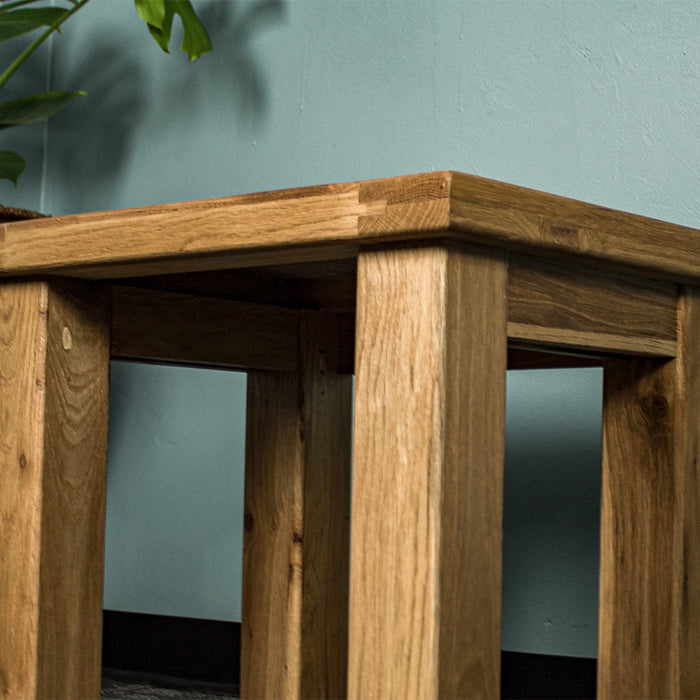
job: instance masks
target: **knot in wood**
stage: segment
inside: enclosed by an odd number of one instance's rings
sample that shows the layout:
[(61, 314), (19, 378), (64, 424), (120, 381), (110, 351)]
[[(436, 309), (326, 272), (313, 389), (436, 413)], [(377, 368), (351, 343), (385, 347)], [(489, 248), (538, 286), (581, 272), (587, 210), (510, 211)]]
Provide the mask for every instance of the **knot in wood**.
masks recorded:
[(566, 221), (547, 220), (543, 220), (540, 224), (542, 230), (549, 234), (550, 237), (556, 241), (561, 241), (567, 243), (574, 243), (578, 241), (579, 235), (579, 227)]
[(648, 430), (652, 432), (659, 433), (668, 431), (669, 423), (669, 405), (667, 400), (663, 395), (657, 394), (651, 394), (642, 398), (641, 407), (642, 413)]
[(73, 342), (72, 335), (70, 329), (65, 325), (62, 330), (62, 343), (64, 350), (69, 351), (72, 347)]

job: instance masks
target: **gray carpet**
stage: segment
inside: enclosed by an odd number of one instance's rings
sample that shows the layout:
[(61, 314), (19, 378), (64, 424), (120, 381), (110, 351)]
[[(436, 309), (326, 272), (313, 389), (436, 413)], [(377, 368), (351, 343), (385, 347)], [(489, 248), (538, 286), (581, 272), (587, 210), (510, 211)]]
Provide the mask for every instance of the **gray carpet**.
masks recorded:
[(133, 673), (112, 669), (103, 669), (101, 700), (222, 700), (239, 698), (238, 689), (233, 687), (166, 676)]

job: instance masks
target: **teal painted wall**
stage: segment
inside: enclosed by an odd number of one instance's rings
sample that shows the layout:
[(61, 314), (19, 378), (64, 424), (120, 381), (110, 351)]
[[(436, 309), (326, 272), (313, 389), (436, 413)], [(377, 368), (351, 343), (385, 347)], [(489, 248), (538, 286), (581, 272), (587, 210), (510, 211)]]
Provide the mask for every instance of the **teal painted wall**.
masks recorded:
[[(151, 41), (128, 0), (95, 0), (36, 63), (28, 80), (43, 89), (49, 67), (52, 86), (87, 89), (91, 96), (42, 126), (18, 134), (33, 169), (16, 196), (12, 186), (0, 185), (0, 198), (59, 214), (441, 169), (455, 169), (689, 225), (700, 223), (700, 141), (696, 124), (700, 100), (700, 6), (695, 2), (458, 0), (298, 0), (225, 2), (201, 0), (198, 5), (212, 32), (216, 52), (189, 66), (184, 55), (163, 56)], [(105, 605), (122, 609), (232, 619), (240, 615), (240, 534), (243, 378), (239, 375), (114, 364), (113, 375)], [(597, 522), (600, 439), (600, 375), (599, 371), (509, 374), (503, 647), (514, 650), (594, 656), (596, 645)], [(2, 147), (16, 136), (4, 131)], [(211, 452), (212, 434), (221, 440)]]

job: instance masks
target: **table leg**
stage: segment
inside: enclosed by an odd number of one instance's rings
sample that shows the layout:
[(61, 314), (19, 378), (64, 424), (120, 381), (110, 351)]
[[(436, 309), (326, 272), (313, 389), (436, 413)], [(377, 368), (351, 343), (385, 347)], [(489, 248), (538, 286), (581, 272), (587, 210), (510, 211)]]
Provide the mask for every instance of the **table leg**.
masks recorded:
[(300, 373), (252, 372), (248, 374), (248, 399), (245, 499), (241, 689), (242, 698), (325, 698), (345, 696), (347, 672), (347, 631), (352, 385), (352, 376), (335, 372), (337, 353), (334, 317), (308, 312), (302, 313)]
[(503, 467), (505, 414), (507, 266), (501, 253), (442, 243), (431, 245), (382, 247), (362, 251), (358, 263), (358, 307), (356, 350), (356, 387), (351, 550), (349, 697), (359, 700), (399, 698), (486, 698), (500, 695), (500, 651)]
[(0, 283), (0, 698), (98, 698), (100, 694), (104, 530), (109, 360), (109, 316), (104, 291), (89, 285), (39, 281)]
[(700, 595), (700, 475), (698, 471), (700, 459), (700, 288), (685, 288), (681, 297), (680, 330), (680, 360), (683, 370), (681, 377), (682, 395), (682, 412), (679, 425), (683, 439), (678, 441), (678, 447), (682, 452), (680, 456), (685, 472), (683, 491), (684, 499), (684, 536), (683, 605), (681, 615), (681, 697), (689, 698), (700, 697)]
[(680, 619), (683, 569), (683, 499), (684, 457), (688, 438), (682, 402), (684, 366), (681, 357), (671, 361), (637, 358), (611, 360), (604, 365), (603, 466), (601, 505), (601, 528), (598, 693), (599, 698), (679, 698)]
[(700, 672), (697, 659), (700, 651), (700, 526), (698, 519), (700, 483), (697, 472), (700, 442), (700, 292), (688, 287), (680, 296), (678, 354), (675, 360), (619, 359), (605, 364), (603, 469), (601, 539), (598, 696), (602, 698), (652, 698), (697, 697), (700, 693)]

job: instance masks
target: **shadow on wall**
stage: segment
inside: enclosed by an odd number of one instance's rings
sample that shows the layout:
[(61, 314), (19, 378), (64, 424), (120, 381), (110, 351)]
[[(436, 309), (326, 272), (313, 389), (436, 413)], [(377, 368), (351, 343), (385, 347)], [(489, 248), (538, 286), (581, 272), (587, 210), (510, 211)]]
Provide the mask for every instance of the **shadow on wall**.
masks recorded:
[[(209, 91), (227, 98), (234, 117), (244, 126), (250, 126), (265, 116), (268, 105), (267, 83), (261, 63), (253, 45), (256, 37), (266, 29), (282, 22), (286, 13), (286, 0), (260, 0), (243, 6), (236, 2), (225, 3), (216, 0), (201, 9), (200, 16), (210, 32), (214, 49), (210, 57), (211, 67), (207, 75), (207, 86)], [(189, 116), (197, 116), (206, 101), (196, 98), (201, 97), (203, 83), (194, 71), (184, 71), (179, 75), (171, 74), (173, 87), (193, 97), (184, 107), (189, 109)]]
[[(40, 192), (45, 140), (44, 136), (45, 122), (39, 122), (0, 130), (0, 150), (8, 150), (20, 153), (27, 163), (27, 169), (20, 179), (20, 184), (17, 190), (9, 180), (0, 180), (0, 188), (2, 192), (2, 204), (33, 209), (40, 209)], [(23, 66), (2, 89), (0, 101), (7, 101), (46, 90), (46, 76), (47, 53), (42, 47), (26, 61)], [(25, 47), (22, 38), (0, 43), (0, 72), (6, 68)]]
[[(197, 12), (210, 33), (214, 50), (197, 62), (180, 70), (167, 70), (165, 83), (151, 87), (144, 66), (127, 52), (112, 31), (92, 37), (92, 47), (71, 72), (63, 70), (59, 61), (52, 83), (56, 86), (77, 86), (89, 94), (88, 98), (75, 101), (69, 108), (52, 118), (51, 131), (58, 137), (51, 140), (53, 173), (73, 190), (74, 206), (81, 210), (95, 200), (95, 187), (109, 191), (129, 157), (133, 133), (150, 111), (149, 120), (161, 122), (164, 128), (175, 122), (195, 121), (211, 107), (212, 95), (224, 99), (232, 119), (238, 119), (244, 127), (264, 117), (268, 102), (266, 83), (261, 64), (255, 55), (253, 41), (258, 32), (283, 20), (286, 0), (260, 0), (241, 6), (237, 3), (212, 0)], [(181, 38), (174, 33), (171, 47), (178, 46)], [(91, 183), (91, 191), (81, 195), (86, 183)], [(177, 109), (173, 108), (173, 95), (177, 100)]]
[[(55, 86), (76, 86), (88, 93), (88, 97), (75, 100), (70, 106), (52, 118), (50, 128), (51, 132), (52, 168), (56, 176), (75, 189), (84, 189), (87, 183), (97, 186), (112, 179), (119, 170), (127, 155), (130, 133), (134, 125), (138, 123), (146, 108), (143, 89), (144, 73), (136, 61), (124, 52), (118, 41), (111, 35), (105, 34), (97, 37), (76, 68), (69, 73), (57, 65), (53, 82)], [(91, 194), (86, 192), (85, 197), (89, 198)]]

